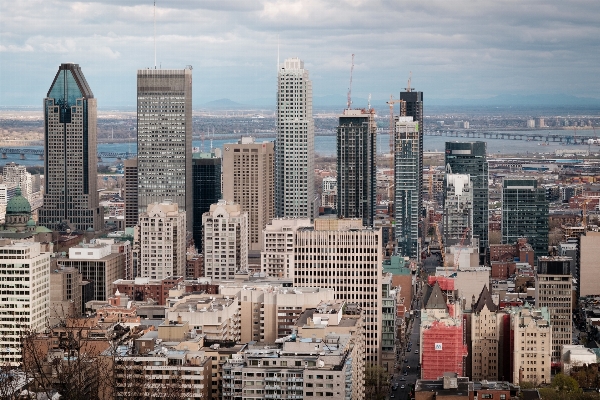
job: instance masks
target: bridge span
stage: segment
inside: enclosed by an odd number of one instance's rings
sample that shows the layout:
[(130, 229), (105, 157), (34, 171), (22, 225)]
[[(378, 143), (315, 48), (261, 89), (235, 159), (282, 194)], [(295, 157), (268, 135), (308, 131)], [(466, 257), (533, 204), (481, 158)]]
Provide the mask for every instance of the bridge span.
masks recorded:
[[(19, 155), (19, 158), (23, 160), (28, 156), (37, 156), (40, 160), (44, 160), (44, 150), (42, 149), (21, 148), (13, 147), (5, 147), (0, 149), (0, 154), (2, 159), (7, 159), (9, 155)], [(137, 153), (129, 152), (97, 152), (98, 161), (102, 161), (103, 158), (111, 159), (115, 159), (119, 160), (132, 158), (137, 156)]]
[(446, 130), (425, 130), (423, 135), (430, 136), (441, 136), (461, 138), (483, 138), (488, 139), (511, 140), (536, 141), (543, 142), (552, 142), (570, 144), (576, 144), (587, 145), (590, 139), (596, 141), (599, 139), (596, 135), (587, 135), (589, 134), (580, 135), (573, 133), (548, 133), (522, 132), (508, 131), (504, 132), (500, 131), (490, 131), (463, 129), (450, 129)]

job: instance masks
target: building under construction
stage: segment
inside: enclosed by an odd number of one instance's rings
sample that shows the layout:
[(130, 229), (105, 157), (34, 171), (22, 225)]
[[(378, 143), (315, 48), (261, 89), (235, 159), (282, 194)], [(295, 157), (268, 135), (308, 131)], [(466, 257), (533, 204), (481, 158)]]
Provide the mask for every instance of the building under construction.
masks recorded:
[(426, 288), (423, 302), (424, 306), (421, 312), (420, 340), (421, 346), (421, 379), (436, 379), (443, 376), (447, 372), (453, 372), (463, 376), (466, 375), (465, 360), (468, 354), (460, 302), (455, 300), (456, 294), (452, 278), (430, 277), (430, 284)]

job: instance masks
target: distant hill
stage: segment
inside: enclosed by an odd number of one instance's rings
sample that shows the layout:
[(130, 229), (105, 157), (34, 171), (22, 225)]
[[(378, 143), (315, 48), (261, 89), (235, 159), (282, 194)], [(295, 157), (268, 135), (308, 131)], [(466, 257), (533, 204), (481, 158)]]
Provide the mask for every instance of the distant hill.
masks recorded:
[(218, 108), (222, 109), (233, 108), (240, 108), (244, 107), (244, 105), (240, 103), (231, 100), (227, 98), (223, 98), (221, 99), (215, 100), (202, 104), (201, 107), (210, 108)]
[(586, 98), (563, 94), (534, 94), (530, 95), (516, 94), (504, 94), (488, 98), (480, 99), (430, 99), (425, 101), (431, 105), (442, 106), (500, 106), (504, 107), (517, 106), (540, 107), (554, 107), (567, 106), (590, 107), (600, 107), (600, 99), (596, 98)]

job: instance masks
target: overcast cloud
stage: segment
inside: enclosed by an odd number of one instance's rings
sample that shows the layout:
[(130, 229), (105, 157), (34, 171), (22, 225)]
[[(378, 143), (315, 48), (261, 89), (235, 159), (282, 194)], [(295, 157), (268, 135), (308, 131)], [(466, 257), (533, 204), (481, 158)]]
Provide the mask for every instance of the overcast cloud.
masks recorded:
[[(476, 99), (505, 94), (565, 94), (584, 97), (600, 97), (600, 4), (598, 0), (560, 1), (510, 0), (248, 0), (158, 0), (156, 8), (156, 43), (158, 64), (164, 68), (182, 68), (186, 65), (193, 65), (193, 98), (195, 107), (207, 101), (225, 98), (244, 103), (257, 99), (275, 98), (277, 49), (280, 42), (280, 59), (297, 56), (304, 60), (312, 78), (315, 96), (345, 96), (349, 81), (351, 54), (355, 54), (353, 97), (366, 98), (370, 92), (374, 100), (383, 100), (405, 87), (411, 70), (413, 87), (424, 91), (427, 100), (455, 98)], [(0, 105), (40, 105), (61, 62), (79, 63), (101, 107), (135, 105), (137, 69), (154, 66), (153, 2), (149, 0), (88, 1), (45, 0), (0, 1)]]

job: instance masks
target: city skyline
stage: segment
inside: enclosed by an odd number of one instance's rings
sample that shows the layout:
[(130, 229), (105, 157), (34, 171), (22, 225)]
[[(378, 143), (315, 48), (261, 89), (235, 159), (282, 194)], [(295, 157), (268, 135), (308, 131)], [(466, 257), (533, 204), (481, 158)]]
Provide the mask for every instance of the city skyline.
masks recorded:
[[(196, 73), (193, 104), (201, 104), (223, 98), (246, 104), (274, 104), (276, 92), (274, 78), (278, 49), (282, 59), (296, 56), (306, 61), (306, 68), (312, 72), (316, 98), (331, 96), (343, 100), (348, 89), (352, 53), (356, 54), (352, 92), (358, 106), (371, 94), (374, 102), (382, 102), (405, 87), (411, 70), (413, 87), (428, 94), (428, 103), (434, 104), (452, 99), (482, 99), (511, 94), (564, 94), (581, 97), (595, 97), (600, 85), (594, 77), (599, 58), (598, 45), (593, 39), (599, 33), (593, 17), (598, 14), (600, 5), (589, 0), (569, 4), (550, 1), (522, 5), (506, 1), (473, 6), (468, 3), (429, 2), (425, 4), (350, 1), (344, 2), (274, 2), (266, 1), (249, 4), (230, 1), (218, 2), (156, 2), (156, 67), (180, 69), (192, 64)], [(150, 0), (122, 4), (112, 2), (57, 2), (40, 5), (32, 1), (21, 2), (19, 7), (1, 6), (2, 38), (0, 45), (0, 106), (39, 105), (41, 78), (63, 61), (77, 62), (85, 69), (102, 107), (135, 105), (135, 70), (154, 66), (154, 8)], [(62, 29), (53, 29), (59, 17)]]

